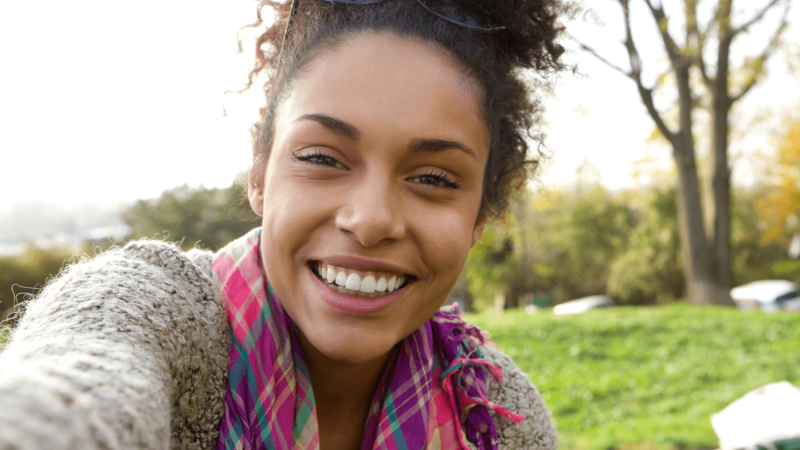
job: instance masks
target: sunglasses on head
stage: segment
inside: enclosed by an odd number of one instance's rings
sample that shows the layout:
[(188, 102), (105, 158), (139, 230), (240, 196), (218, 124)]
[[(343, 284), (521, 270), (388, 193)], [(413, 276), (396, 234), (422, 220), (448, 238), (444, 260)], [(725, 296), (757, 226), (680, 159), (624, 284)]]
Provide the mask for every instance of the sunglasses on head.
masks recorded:
[[(505, 27), (497, 25), (489, 12), (479, 4), (479, 0), (416, 0), (420, 5), (433, 14), (452, 23), (477, 30), (488, 31), (496, 31), (505, 29)], [(330, 3), (355, 4), (371, 4), (380, 3), (386, 0), (321, 0)]]
[[(505, 26), (499, 26), (487, 10), (478, 4), (478, 0), (415, 0), (422, 6), (431, 13), (449, 22), (472, 29), (483, 31), (495, 31), (504, 30)], [(286, 40), (292, 22), (297, 9), (298, 0), (292, 0), (289, 15), (284, 32), (279, 57), (278, 66), (282, 58), (283, 44)], [(387, 0), (321, 0), (330, 3), (366, 5), (380, 3)]]

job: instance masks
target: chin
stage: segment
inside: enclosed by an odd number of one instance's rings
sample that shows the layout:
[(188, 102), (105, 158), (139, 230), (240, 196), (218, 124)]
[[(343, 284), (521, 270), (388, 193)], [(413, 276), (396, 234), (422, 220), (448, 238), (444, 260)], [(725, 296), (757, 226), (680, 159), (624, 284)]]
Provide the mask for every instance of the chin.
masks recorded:
[(383, 331), (379, 329), (364, 329), (369, 327), (359, 327), (349, 323), (345, 323), (337, 325), (312, 327), (308, 331), (304, 330), (303, 332), (311, 345), (326, 357), (336, 361), (358, 364), (368, 363), (389, 353), (396, 344), (404, 338), (400, 336), (396, 336), (392, 331)]

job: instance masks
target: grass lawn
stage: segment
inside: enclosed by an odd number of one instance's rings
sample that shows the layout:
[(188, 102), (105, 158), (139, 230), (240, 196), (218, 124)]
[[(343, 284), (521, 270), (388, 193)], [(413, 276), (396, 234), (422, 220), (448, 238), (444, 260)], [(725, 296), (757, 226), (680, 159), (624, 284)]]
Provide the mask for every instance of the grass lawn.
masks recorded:
[(530, 316), (519, 310), (497, 315), (488, 313), (467, 315), (467, 320), (490, 332), (498, 348), (510, 355), (540, 390), (555, 419), (562, 449), (690, 449), (717, 448), (717, 439), (710, 423), (710, 416), (747, 392), (764, 384), (785, 380), (800, 386), (800, 313), (765, 314), (757, 311), (746, 312), (727, 308), (676, 305), (661, 307), (626, 307), (597, 310), (586, 314), (559, 317), (545, 311)]

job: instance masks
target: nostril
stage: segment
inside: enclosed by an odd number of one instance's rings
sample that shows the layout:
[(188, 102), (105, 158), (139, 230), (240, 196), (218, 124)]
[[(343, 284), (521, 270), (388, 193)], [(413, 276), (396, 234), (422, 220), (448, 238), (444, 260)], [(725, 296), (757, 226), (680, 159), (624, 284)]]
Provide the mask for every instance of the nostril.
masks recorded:
[(360, 244), (365, 247), (371, 247), (401, 239), (406, 233), (405, 225), (401, 216), (397, 213), (396, 200), (391, 198), (384, 198), (379, 201), (378, 196), (372, 196), (367, 199), (358, 200), (359, 195), (354, 193), (349, 207), (341, 209), (335, 219), (336, 226), (341, 230), (353, 235)]

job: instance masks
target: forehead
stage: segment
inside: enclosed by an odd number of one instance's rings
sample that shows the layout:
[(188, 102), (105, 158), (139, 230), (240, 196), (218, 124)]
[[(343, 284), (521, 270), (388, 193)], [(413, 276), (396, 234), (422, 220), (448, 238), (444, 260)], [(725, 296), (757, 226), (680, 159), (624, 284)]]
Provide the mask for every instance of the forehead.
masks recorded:
[(288, 122), (304, 114), (312, 113), (327, 114), (344, 120), (362, 128), (413, 134), (417, 137), (432, 137), (465, 140), (484, 152), (488, 152), (488, 137), (474, 83), (458, 67), (452, 59), (434, 45), (385, 33), (368, 32), (360, 34), (318, 54), (306, 67), (279, 114)]

